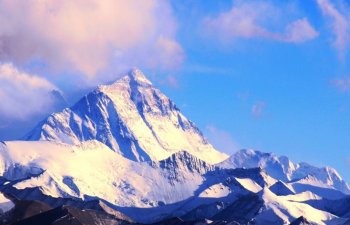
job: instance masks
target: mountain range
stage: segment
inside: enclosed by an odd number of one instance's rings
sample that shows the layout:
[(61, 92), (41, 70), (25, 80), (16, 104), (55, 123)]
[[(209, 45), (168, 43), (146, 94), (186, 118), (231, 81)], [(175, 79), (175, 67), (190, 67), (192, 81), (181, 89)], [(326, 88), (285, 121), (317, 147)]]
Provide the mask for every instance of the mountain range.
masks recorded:
[(175, 104), (150, 82), (140, 70), (134, 69), (112, 84), (100, 86), (79, 100), (75, 105), (60, 112), (54, 113), (43, 120), (19, 141), (0, 142), (0, 206), (1, 212), (0, 221), (4, 224), (196, 224), (336, 224), (342, 225), (350, 224), (350, 188), (335, 169), (328, 167), (320, 168), (304, 163), (294, 163), (288, 157), (247, 149), (241, 150), (230, 156), (215, 149), (204, 136), (195, 124), (186, 118)]

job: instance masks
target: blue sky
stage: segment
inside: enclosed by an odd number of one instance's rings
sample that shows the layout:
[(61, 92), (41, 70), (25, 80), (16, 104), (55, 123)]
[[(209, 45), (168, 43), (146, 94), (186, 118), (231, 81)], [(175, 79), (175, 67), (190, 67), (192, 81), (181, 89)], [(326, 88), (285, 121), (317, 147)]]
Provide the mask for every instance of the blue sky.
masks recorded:
[[(194, 121), (218, 148), (230, 154), (240, 148), (251, 148), (288, 156), (296, 162), (305, 161), (320, 166), (329, 165), (336, 168), (346, 179), (350, 181), (350, 140), (348, 136), (350, 129), (350, 74), (348, 48), (350, 37), (349, 3), (341, 0), (247, 1), (209, 0), (178, 1), (154, 1), (154, 5), (122, 5), (133, 17), (113, 15), (101, 19), (101, 24), (91, 24), (107, 28), (97, 31), (102, 34), (97, 38), (89, 23), (83, 23), (89, 18), (90, 8), (81, 13), (79, 6), (72, 15), (80, 16), (77, 20), (82, 28), (77, 33), (67, 32), (71, 26), (59, 17), (65, 5), (51, 6), (59, 9), (56, 18), (43, 11), (37, 12), (38, 8), (22, 7), (40, 16), (51, 18), (47, 24), (28, 16), (28, 23), (25, 27), (14, 22), (26, 14), (5, 4), (0, 6), (13, 14), (7, 17), (10, 33), (0, 30), (0, 36), (12, 37), (21, 44), (14, 46), (9, 39), (6, 54), (0, 52), (1, 60), (8, 66), (0, 71), (8, 76), (0, 76), (4, 106), (0, 112), (0, 139), (13, 139), (20, 136), (44, 115), (53, 111), (53, 107), (47, 107), (47, 99), (42, 98), (45, 92), (54, 88), (61, 90), (71, 103), (97, 84), (115, 79), (132, 66), (140, 67), (159, 88), (175, 101), (184, 114)], [(54, 33), (59, 40), (45, 34), (51, 21), (54, 26), (65, 28)], [(34, 86), (26, 89), (25, 98), (19, 81), (27, 82), (37, 78)], [(111, 18), (117, 21), (122, 18), (126, 23), (105, 25)], [(22, 103), (9, 111), (15, 101), (26, 101), (26, 108), (21, 108)], [(14, 88), (10, 94), (5, 91), (5, 86)], [(15, 77), (18, 83), (11, 83), (10, 76)], [(31, 30), (36, 30), (39, 35), (31, 36)], [(75, 47), (83, 40), (82, 48)], [(4, 16), (4, 10), (0, 10), (0, 17)], [(95, 11), (104, 15), (109, 12)], [(128, 36), (123, 32), (132, 32)], [(19, 46), (25, 50), (18, 51)], [(111, 48), (114, 54), (109, 54)]]

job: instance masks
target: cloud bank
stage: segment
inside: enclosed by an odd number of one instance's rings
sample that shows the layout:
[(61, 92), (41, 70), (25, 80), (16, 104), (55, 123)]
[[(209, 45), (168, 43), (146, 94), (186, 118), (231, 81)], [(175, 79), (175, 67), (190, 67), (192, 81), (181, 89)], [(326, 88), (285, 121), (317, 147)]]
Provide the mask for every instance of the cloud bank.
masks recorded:
[(102, 1), (98, 0), (48, 0), (44, 1), (30, 0), (26, 1), (16, 0), (1, 0), (0, 5), (0, 61), (10, 61), (17, 64), (24, 64), (34, 60), (40, 60), (56, 71), (70, 71), (78, 72), (91, 78), (100, 72), (110, 68), (118, 70), (127, 69), (134, 66), (138, 66), (150, 68), (171, 69), (175, 68), (181, 64), (183, 59), (183, 51), (181, 45), (175, 40), (176, 22), (172, 15), (172, 11), (167, 1), (161, 0), (106, 0)]
[(47, 112), (53, 105), (53, 98), (50, 93), (54, 90), (58, 90), (58, 88), (47, 80), (38, 76), (26, 73), (15, 68), (12, 64), (7, 63), (5, 64), (0, 64), (0, 98), (1, 100), (0, 115), (8, 119), (26, 119), (26, 117), (32, 116), (38, 113)]
[(307, 18), (298, 19), (285, 25), (283, 31), (277, 32), (273, 26), (279, 24), (279, 16), (282, 12), (281, 9), (268, 2), (252, 2), (248, 3), (239, 2), (241, 3), (234, 4), (228, 12), (223, 12), (215, 17), (209, 17), (204, 20), (204, 24), (209, 34), (216, 36), (223, 40), (229, 40), (237, 38), (251, 39), (256, 38), (272, 40), (291, 43), (302, 43), (316, 38), (319, 34), (309, 22)]

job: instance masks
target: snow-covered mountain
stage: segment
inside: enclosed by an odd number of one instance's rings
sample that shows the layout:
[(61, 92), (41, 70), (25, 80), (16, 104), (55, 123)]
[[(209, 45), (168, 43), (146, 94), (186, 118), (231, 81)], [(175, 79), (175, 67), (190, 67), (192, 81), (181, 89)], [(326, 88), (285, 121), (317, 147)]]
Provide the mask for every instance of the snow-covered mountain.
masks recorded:
[(0, 142), (0, 220), (17, 221), (18, 210), (23, 213), (21, 202), (34, 202), (38, 210), (31, 210), (39, 215), (23, 219), (22, 224), (38, 224), (41, 219), (55, 221), (59, 219), (63, 221), (73, 220), (80, 224), (86, 218), (91, 218), (88, 224), (131, 224), (142, 223), (194, 225), (205, 224), (255, 224), (259, 225), (272, 224), (321, 224), (344, 225), (350, 223), (350, 188), (335, 169), (328, 167), (320, 168), (304, 163), (294, 163), (286, 157), (252, 150), (240, 150), (230, 157), (214, 149), (195, 125), (184, 116), (171, 100), (154, 87), (141, 71), (136, 69), (110, 85), (103, 85), (85, 96), (73, 106), (51, 115), (40, 123), (21, 141)]
[[(272, 153), (265, 153), (248, 149), (244, 149), (237, 152), (226, 160), (217, 165), (224, 168), (251, 168), (262, 167), (271, 177), (284, 182), (290, 182), (301, 190), (305, 191), (308, 188), (306, 186), (311, 183), (318, 186), (320, 188), (331, 188), (346, 194), (350, 194), (350, 186), (346, 183), (335, 169), (330, 167), (319, 168), (305, 163), (294, 163), (284, 156), (279, 157)], [(340, 194), (332, 193), (335, 195), (342, 195)]]
[(75, 144), (89, 140), (97, 140), (105, 144), (115, 151), (127, 158), (136, 161), (160, 160), (168, 157), (174, 153), (184, 150), (210, 163), (217, 163), (227, 158), (227, 155), (214, 149), (195, 125), (184, 116), (172, 101), (168, 98), (149, 81), (140, 70), (134, 69), (125, 76), (110, 85), (102, 85), (92, 92), (85, 96), (73, 106), (65, 109), (61, 112), (52, 114), (46, 119), (38, 124), (30, 133), (25, 136), (23, 140), (40, 140), (59, 141), (64, 143)]

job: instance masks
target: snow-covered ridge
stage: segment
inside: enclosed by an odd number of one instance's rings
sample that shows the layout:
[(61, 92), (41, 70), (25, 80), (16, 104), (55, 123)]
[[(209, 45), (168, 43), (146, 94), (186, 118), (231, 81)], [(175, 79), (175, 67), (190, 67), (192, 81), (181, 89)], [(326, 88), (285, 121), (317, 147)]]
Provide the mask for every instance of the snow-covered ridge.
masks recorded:
[(25, 136), (23, 140), (42, 140), (57, 141), (72, 144), (77, 144), (82, 141), (97, 140), (107, 145), (116, 152), (133, 161), (163, 160), (176, 152), (184, 150), (209, 163), (217, 163), (227, 158), (226, 154), (217, 151), (207, 140), (196, 126), (182, 114), (175, 104), (151, 83), (140, 70), (134, 69), (117, 81), (109, 85), (101, 85), (95, 90), (85, 96), (73, 106), (62, 111), (51, 115), (35, 127), (30, 133)]
[(226, 160), (218, 164), (219, 167), (226, 168), (250, 168), (261, 167), (272, 177), (278, 180), (285, 182), (297, 183), (306, 185), (311, 183), (321, 188), (332, 188), (337, 190), (346, 194), (350, 194), (350, 186), (346, 183), (335, 169), (330, 167), (319, 168), (305, 163), (294, 163), (285, 156), (277, 156), (272, 153), (265, 153), (249, 149), (245, 149), (237, 152)]

